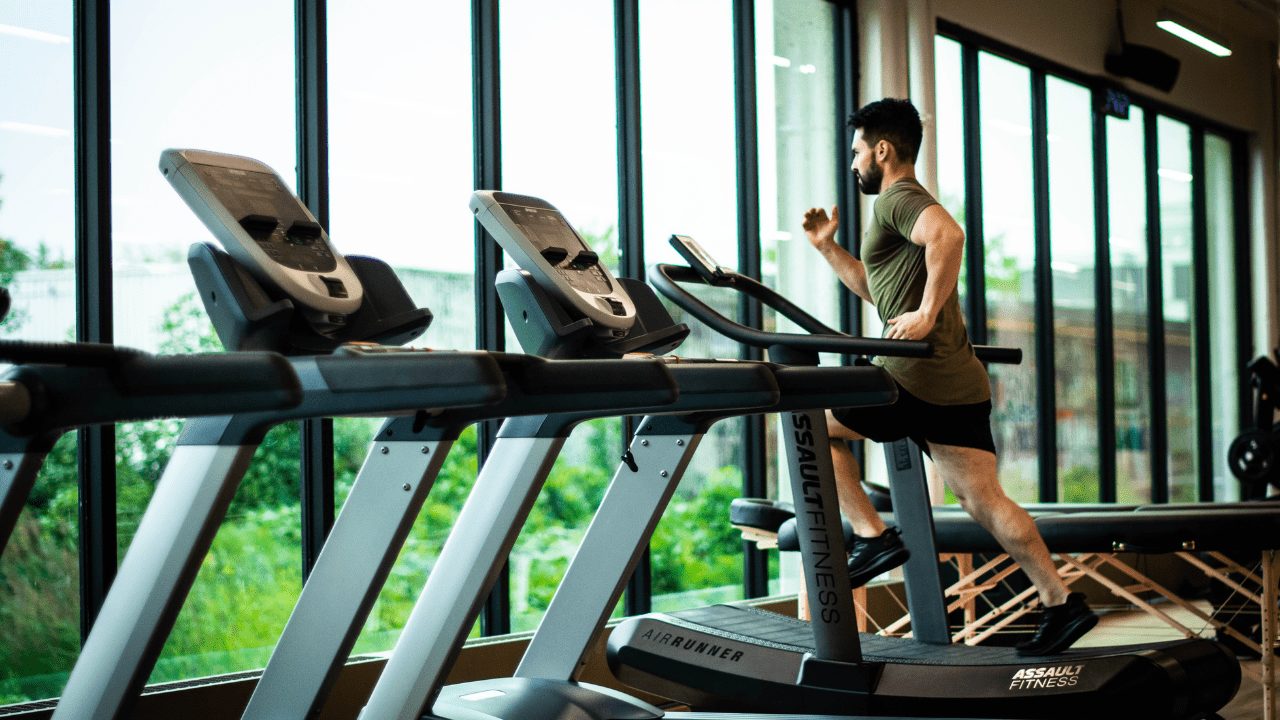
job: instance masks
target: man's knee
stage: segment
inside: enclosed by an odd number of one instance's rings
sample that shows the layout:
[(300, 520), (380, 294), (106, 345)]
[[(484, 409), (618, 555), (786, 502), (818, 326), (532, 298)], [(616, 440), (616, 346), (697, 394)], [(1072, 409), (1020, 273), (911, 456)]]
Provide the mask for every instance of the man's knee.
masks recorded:
[(865, 438), (836, 419), (832, 410), (825, 410), (828, 434), (831, 439), (837, 439), (847, 441), (861, 440)]
[(994, 511), (1008, 498), (998, 480), (994, 454), (977, 449), (932, 444), (933, 459), (944, 479), (963, 508), (976, 518)]

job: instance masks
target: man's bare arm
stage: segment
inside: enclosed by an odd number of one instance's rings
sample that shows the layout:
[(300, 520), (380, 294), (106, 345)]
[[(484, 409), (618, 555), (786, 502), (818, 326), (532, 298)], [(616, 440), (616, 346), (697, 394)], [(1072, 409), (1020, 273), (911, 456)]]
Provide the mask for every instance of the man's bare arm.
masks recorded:
[(921, 304), (916, 311), (905, 313), (888, 321), (891, 327), (885, 337), (897, 339), (921, 340), (932, 330), (943, 304), (956, 288), (962, 260), (965, 239), (963, 231), (947, 211), (940, 205), (933, 205), (923, 211), (917, 219), (911, 231), (910, 241), (925, 248), (927, 278)]
[(865, 268), (862, 262), (854, 257), (842, 247), (833, 242), (818, 248), (824, 258), (828, 262), (844, 285), (861, 298), (870, 304), (874, 304), (870, 295)]
[(812, 208), (805, 213), (803, 227), (810, 242), (822, 255), (835, 272), (843, 284), (868, 303), (873, 304), (869, 290), (864, 264), (835, 242), (835, 234), (839, 224), (839, 208), (833, 206), (830, 218), (822, 208)]
[(945, 301), (956, 288), (963, 255), (965, 239), (964, 232), (946, 210), (940, 205), (933, 205), (921, 213), (912, 230), (910, 241), (925, 248), (927, 279), (921, 304), (921, 310), (935, 317)]

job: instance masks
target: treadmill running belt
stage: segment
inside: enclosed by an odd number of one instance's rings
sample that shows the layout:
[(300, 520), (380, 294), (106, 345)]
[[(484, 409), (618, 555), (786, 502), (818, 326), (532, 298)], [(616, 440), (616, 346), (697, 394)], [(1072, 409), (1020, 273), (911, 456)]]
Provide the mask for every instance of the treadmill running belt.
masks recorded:
[[(803, 653), (813, 652), (811, 627), (808, 622), (755, 608), (725, 605), (716, 605), (666, 614), (688, 628), (731, 639)], [(1018, 655), (1012, 647), (949, 645), (932, 645), (906, 639), (860, 633), (864, 658), (871, 662), (891, 662), (901, 664), (940, 665), (1014, 665), (1028, 662), (1028, 658)], [(1067, 651), (1052, 657), (1066, 662), (1079, 655), (1097, 655), (1098, 649)], [(1158, 645), (1152, 644), (1109, 647), (1106, 652), (1133, 652)]]
[(1216, 642), (1200, 639), (1078, 650), (1047, 657), (1021, 657), (1013, 648), (931, 644), (861, 633), (864, 663), (850, 665), (814, 657), (810, 623), (753, 608), (722, 605), (632, 618), (618, 625), (609, 638), (609, 666), (620, 681), (704, 711), (719, 711), (937, 717), (951, 716), (1071, 719), (1093, 716), (1106, 707), (1109, 717), (1196, 719), (1227, 704), (1240, 685), (1240, 665), (1231, 653)]

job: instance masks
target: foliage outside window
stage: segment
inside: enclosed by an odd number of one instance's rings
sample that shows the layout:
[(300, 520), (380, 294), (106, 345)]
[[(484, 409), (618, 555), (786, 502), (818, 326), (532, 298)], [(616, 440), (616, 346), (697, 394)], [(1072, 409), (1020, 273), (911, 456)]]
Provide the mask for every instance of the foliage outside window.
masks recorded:
[[(12, 310), (0, 325), (0, 337), (52, 341), (72, 340), (75, 331), (73, 106), (72, 67), (72, 2), (0, 3), (0, 119), (0, 286), (10, 290)], [(57, 695), (79, 651), (78, 489), (75, 433), (62, 436), (48, 456), (0, 560), (0, 705)]]

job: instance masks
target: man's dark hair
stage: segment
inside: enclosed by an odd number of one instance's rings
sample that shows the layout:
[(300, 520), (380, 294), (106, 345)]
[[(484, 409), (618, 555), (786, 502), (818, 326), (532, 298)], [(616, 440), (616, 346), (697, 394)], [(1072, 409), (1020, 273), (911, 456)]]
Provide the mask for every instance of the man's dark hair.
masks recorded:
[(917, 110), (909, 100), (903, 99), (887, 98), (867, 104), (849, 117), (848, 124), (851, 130), (862, 130), (864, 140), (868, 146), (873, 146), (882, 139), (890, 142), (894, 147), (901, 161), (914, 163), (920, 147), (923, 135), (922, 123)]

